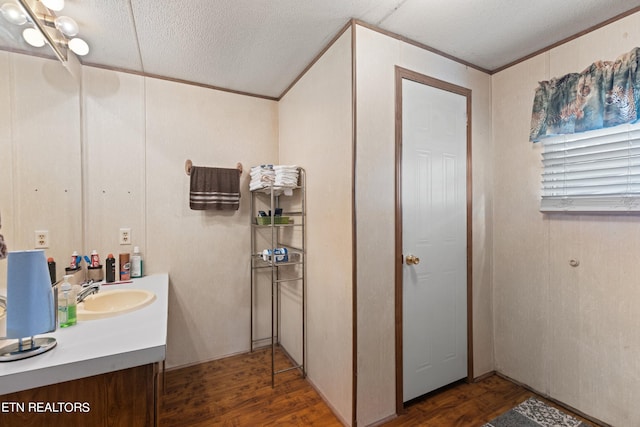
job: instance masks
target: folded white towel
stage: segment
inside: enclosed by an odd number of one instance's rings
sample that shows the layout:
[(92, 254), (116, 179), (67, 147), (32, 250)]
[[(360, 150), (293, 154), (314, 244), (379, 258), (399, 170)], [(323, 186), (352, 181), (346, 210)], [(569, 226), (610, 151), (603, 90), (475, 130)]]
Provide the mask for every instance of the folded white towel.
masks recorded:
[(291, 188), (296, 187), (298, 182), (298, 166), (294, 165), (260, 165), (251, 168), (250, 176), (251, 178), (249, 186), (251, 191), (272, 186)]
[(250, 186), (250, 191), (254, 191), (260, 189), (269, 187), (268, 186), (268, 184), (259, 182), (255, 182), (257, 183), (251, 183)]

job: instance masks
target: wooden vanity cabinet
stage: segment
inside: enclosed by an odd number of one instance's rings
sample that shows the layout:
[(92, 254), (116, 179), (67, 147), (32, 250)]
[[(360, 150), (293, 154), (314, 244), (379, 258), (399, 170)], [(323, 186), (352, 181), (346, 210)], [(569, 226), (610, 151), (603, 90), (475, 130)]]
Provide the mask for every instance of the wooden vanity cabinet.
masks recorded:
[[(159, 392), (160, 365), (155, 363), (41, 387), (0, 396), (0, 426), (15, 426), (26, 427), (37, 426), (48, 427), (52, 426), (79, 427), (145, 427), (157, 425), (157, 407)], [(69, 403), (77, 406), (78, 411), (67, 413), (66, 411), (54, 412), (61, 409), (59, 402), (63, 402), (70, 409)]]

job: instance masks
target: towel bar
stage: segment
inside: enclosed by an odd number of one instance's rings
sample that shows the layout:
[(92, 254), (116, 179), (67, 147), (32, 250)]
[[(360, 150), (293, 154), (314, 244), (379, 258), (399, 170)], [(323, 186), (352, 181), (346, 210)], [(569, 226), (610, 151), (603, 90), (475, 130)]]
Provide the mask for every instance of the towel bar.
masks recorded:
[[(190, 176), (191, 170), (191, 169), (193, 166), (193, 164), (191, 160), (189, 159), (187, 159), (185, 163), (185, 171), (187, 176)], [(238, 170), (240, 175), (241, 175), (243, 171), (243, 167), (241, 163), (239, 161), (236, 166), (236, 167)]]

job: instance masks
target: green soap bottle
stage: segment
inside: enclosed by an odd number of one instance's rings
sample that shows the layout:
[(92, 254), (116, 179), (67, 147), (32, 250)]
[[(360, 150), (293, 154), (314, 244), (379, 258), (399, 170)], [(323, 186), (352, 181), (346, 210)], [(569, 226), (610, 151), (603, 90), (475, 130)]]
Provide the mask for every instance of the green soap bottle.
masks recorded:
[(59, 327), (64, 328), (77, 324), (77, 317), (76, 292), (68, 280), (73, 276), (69, 275), (64, 275), (63, 282), (59, 289), (58, 298), (58, 315)]

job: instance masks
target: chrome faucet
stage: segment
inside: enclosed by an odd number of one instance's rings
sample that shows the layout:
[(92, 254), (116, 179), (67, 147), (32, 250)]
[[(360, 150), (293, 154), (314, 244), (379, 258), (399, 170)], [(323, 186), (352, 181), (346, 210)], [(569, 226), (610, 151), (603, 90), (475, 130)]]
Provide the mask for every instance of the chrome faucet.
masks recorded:
[(90, 295), (98, 293), (100, 289), (100, 283), (94, 282), (93, 280), (89, 280), (88, 282), (82, 285), (82, 290), (78, 292), (77, 297), (77, 303), (81, 303)]

